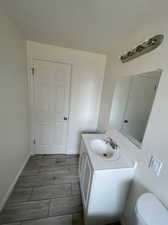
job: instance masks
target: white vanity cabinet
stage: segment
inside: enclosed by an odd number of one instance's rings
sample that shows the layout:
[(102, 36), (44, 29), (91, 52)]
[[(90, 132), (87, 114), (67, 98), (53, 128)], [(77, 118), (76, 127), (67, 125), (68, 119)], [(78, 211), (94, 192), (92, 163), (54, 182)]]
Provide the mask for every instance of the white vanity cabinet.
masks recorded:
[(101, 225), (110, 223), (114, 222), (118, 220), (122, 214), (124, 209), (130, 184), (135, 170), (128, 168), (95, 170), (89, 155), (83, 139), (82, 138), (80, 149), (79, 171), (81, 192), (83, 204), (84, 211), (85, 225)]

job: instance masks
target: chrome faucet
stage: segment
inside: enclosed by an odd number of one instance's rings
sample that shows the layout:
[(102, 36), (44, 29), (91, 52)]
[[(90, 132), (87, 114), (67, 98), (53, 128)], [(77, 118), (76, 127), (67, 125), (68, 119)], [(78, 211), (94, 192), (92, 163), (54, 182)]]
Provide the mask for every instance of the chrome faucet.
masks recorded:
[(116, 144), (111, 137), (107, 137), (109, 138), (105, 139), (105, 143), (110, 145), (116, 152), (118, 148), (117, 142)]

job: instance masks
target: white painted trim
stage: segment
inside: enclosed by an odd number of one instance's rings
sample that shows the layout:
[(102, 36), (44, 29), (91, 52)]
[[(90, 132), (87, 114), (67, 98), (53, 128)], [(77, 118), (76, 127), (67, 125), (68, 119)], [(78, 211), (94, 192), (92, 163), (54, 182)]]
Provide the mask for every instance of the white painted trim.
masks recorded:
[(2, 210), (10, 195), (13, 190), (14, 187), (17, 181), (25, 166), (31, 155), (31, 153), (29, 153), (26, 158), (24, 162), (19, 170), (17, 174), (13, 180), (12, 184), (11, 184), (3, 198), (1, 203), (0, 204), (0, 211)]
[(73, 64), (67, 64), (70, 65), (71, 68), (70, 73), (69, 88), (69, 97), (68, 102), (69, 100), (68, 107), (68, 121), (66, 135), (66, 148), (65, 146), (66, 150), (66, 153), (67, 155), (72, 153), (69, 152), (68, 143), (69, 145), (69, 135), (70, 129), (69, 131), (71, 116), (71, 103), (72, 99), (71, 95), (72, 91), (72, 76)]
[(33, 106), (34, 98), (34, 91), (33, 80), (32, 73), (31, 69), (33, 65), (32, 62), (32, 52), (31, 45), (27, 40), (27, 68), (28, 84), (28, 92), (29, 102), (28, 100), (29, 104), (29, 115), (30, 127), (29, 131), (30, 129), (30, 145), (29, 143), (31, 154), (35, 154), (35, 150), (33, 142), (34, 135), (35, 136), (33, 132), (34, 132), (33, 124), (34, 124)]
[(56, 60), (48, 59), (41, 57), (43, 58), (33, 57), (32, 55), (32, 62), (33, 60), (37, 61), (35, 60), (45, 62), (56, 63), (68, 65), (72, 65), (72, 63), (69, 63), (65, 61), (60, 61)]

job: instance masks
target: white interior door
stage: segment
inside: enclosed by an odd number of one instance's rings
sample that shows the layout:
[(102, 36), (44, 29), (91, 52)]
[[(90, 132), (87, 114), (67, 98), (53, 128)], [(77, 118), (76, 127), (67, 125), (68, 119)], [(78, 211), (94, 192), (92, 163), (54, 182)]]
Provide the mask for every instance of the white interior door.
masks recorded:
[(36, 60), (33, 61), (34, 67), (34, 118), (35, 150), (37, 154), (66, 154), (67, 134), (68, 127), (69, 109), (70, 83), (71, 69), (71, 65), (62, 63), (51, 62)]

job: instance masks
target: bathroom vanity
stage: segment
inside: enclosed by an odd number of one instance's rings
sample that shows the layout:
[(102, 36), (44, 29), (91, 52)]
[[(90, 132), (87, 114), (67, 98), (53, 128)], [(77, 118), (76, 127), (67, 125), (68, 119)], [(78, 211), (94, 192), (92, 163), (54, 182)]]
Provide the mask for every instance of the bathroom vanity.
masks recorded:
[(130, 161), (125, 157), (122, 149), (114, 150), (109, 144), (105, 142), (105, 138), (106, 138), (104, 134), (83, 134), (81, 142), (80, 151), (79, 171), (81, 191), (84, 210), (85, 225), (89, 225), (96, 224), (96, 225), (103, 224), (107, 224), (118, 220), (122, 214), (124, 209), (130, 184), (134, 174), (135, 168), (135, 163)]

